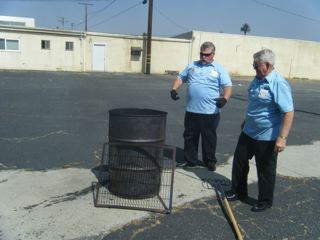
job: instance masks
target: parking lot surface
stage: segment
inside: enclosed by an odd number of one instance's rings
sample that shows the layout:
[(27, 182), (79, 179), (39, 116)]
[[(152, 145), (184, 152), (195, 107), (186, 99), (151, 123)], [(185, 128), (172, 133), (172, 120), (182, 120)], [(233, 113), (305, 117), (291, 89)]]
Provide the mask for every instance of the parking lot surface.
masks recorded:
[[(36, 239), (71, 239), (75, 240), (114, 239), (235, 239), (235, 234), (217, 197), (214, 188), (214, 183), (219, 180), (227, 190), (230, 185), (232, 158), (247, 104), (246, 91), (251, 78), (233, 78), (233, 96), (223, 109), (218, 132), (218, 144), (217, 148), (218, 166), (217, 171), (213, 173), (204, 168), (188, 169), (176, 168), (174, 177), (173, 206), (171, 214), (162, 214), (145, 211), (94, 207), (92, 183), (97, 181), (97, 170), (101, 159), (103, 144), (108, 141), (109, 110), (117, 108), (143, 108), (160, 110), (167, 112), (166, 143), (177, 148), (176, 161), (182, 161), (185, 87), (179, 91), (181, 99), (175, 102), (170, 99), (169, 92), (174, 76), (170, 75), (119, 74), (111, 73), (28, 72), (20, 71), (0, 71), (0, 239), (6, 240), (19, 239), (27, 240)], [(320, 127), (320, 81), (290, 80), (295, 104), (295, 118), (285, 151), (279, 155), (274, 207), (264, 213), (254, 213), (249, 210), (257, 195), (257, 186), (254, 161), (250, 165), (249, 188), (250, 202), (234, 202), (230, 204), (241, 231), (245, 239), (320, 239), (320, 212), (318, 205), (320, 198)]]

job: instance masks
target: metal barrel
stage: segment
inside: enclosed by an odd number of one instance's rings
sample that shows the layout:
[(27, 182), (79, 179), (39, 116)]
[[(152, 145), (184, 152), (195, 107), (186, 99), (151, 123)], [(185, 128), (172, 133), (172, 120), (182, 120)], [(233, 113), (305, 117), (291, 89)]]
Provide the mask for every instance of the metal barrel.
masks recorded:
[(164, 144), (165, 140), (166, 118), (167, 114), (166, 112), (150, 109), (124, 108), (114, 109), (109, 111), (109, 142), (141, 143)]
[(109, 149), (109, 182), (108, 187), (110, 192), (121, 197), (139, 199), (153, 197), (159, 193), (161, 181), (161, 168), (162, 150), (160, 146), (165, 144), (166, 116), (166, 112), (150, 109), (125, 108), (114, 109), (109, 111), (109, 140), (110, 144)]

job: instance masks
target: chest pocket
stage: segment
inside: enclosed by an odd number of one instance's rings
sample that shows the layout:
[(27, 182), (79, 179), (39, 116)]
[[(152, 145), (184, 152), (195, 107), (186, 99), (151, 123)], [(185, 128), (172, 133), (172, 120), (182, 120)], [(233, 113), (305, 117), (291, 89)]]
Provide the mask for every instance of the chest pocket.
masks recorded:
[(214, 84), (215, 85), (219, 86), (219, 72), (215, 71), (217, 70), (211, 69), (207, 74), (205, 80), (206, 78), (206, 83), (210, 85)]
[(209, 76), (210, 78), (214, 78), (215, 79), (219, 78), (219, 74), (216, 70), (212, 69), (211, 71), (210, 69)]
[(188, 80), (189, 84), (202, 84), (210, 86), (219, 86), (220, 84), (219, 78), (220, 76), (219, 72), (212, 68), (212, 67), (205, 66), (201, 67), (195, 66), (191, 68), (188, 73)]
[(268, 103), (272, 101), (273, 97), (273, 95), (268, 85), (261, 85), (261, 86), (255, 89), (250, 89), (250, 97), (255, 101), (257, 101), (263, 103)]

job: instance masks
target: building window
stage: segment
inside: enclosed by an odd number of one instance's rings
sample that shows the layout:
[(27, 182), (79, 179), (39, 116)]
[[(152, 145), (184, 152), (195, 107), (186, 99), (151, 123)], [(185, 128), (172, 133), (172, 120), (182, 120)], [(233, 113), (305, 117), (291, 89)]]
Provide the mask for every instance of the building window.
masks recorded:
[(143, 51), (141, 47), (131, 47), (131, 61), (138, 61), (140, 60), (141, 52)]
[(69, 51), (73, 51), (74, 49), (74, 42), (66, 42), (65, 49), (65, 50)]
[(26, 23), (24, 22), (20, 22), (16, 21), (18, 22), (14, 21), (15, 22), (11, 21), (6, 21), (0, 20), (0, 25), (5, 25), (14, 26), (18, 26), (25, 27), (26, 25)]
[(9, 50), (14, 50), (18, 51), (19, 49), (19, 41), (17, 40), (11, 40), (7, 39), (6, 44), (6, 49)]
[(0, 39), (0, 50), (5, 50), (5, 39)]
[(50, 49), (50, 41), (48, 40), (41, 40), (41, 49)]
[(20, 47), (19, 49), (19, 40), (9, 39), (0, 38), (0, 50), (17, 51), (19, 51)]

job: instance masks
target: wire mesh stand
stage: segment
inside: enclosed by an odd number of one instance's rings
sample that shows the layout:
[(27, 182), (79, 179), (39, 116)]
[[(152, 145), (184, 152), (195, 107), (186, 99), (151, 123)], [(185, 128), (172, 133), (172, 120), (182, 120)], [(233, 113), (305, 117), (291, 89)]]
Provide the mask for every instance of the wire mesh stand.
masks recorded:
[(143, 143), (134, 144), (130, 143), (105, 143), (103, 147), (102, 158), (100, 163), (99, 176), (99, 181), (96, 185), (94, 195), (95, 197), (94, 202), (96, 207), (105, 207), (144, 210), (163, 213), (170, 213), (172, 209), (173, 186), (175, 165), (176, 147), (165, 145), (154, 145)]

